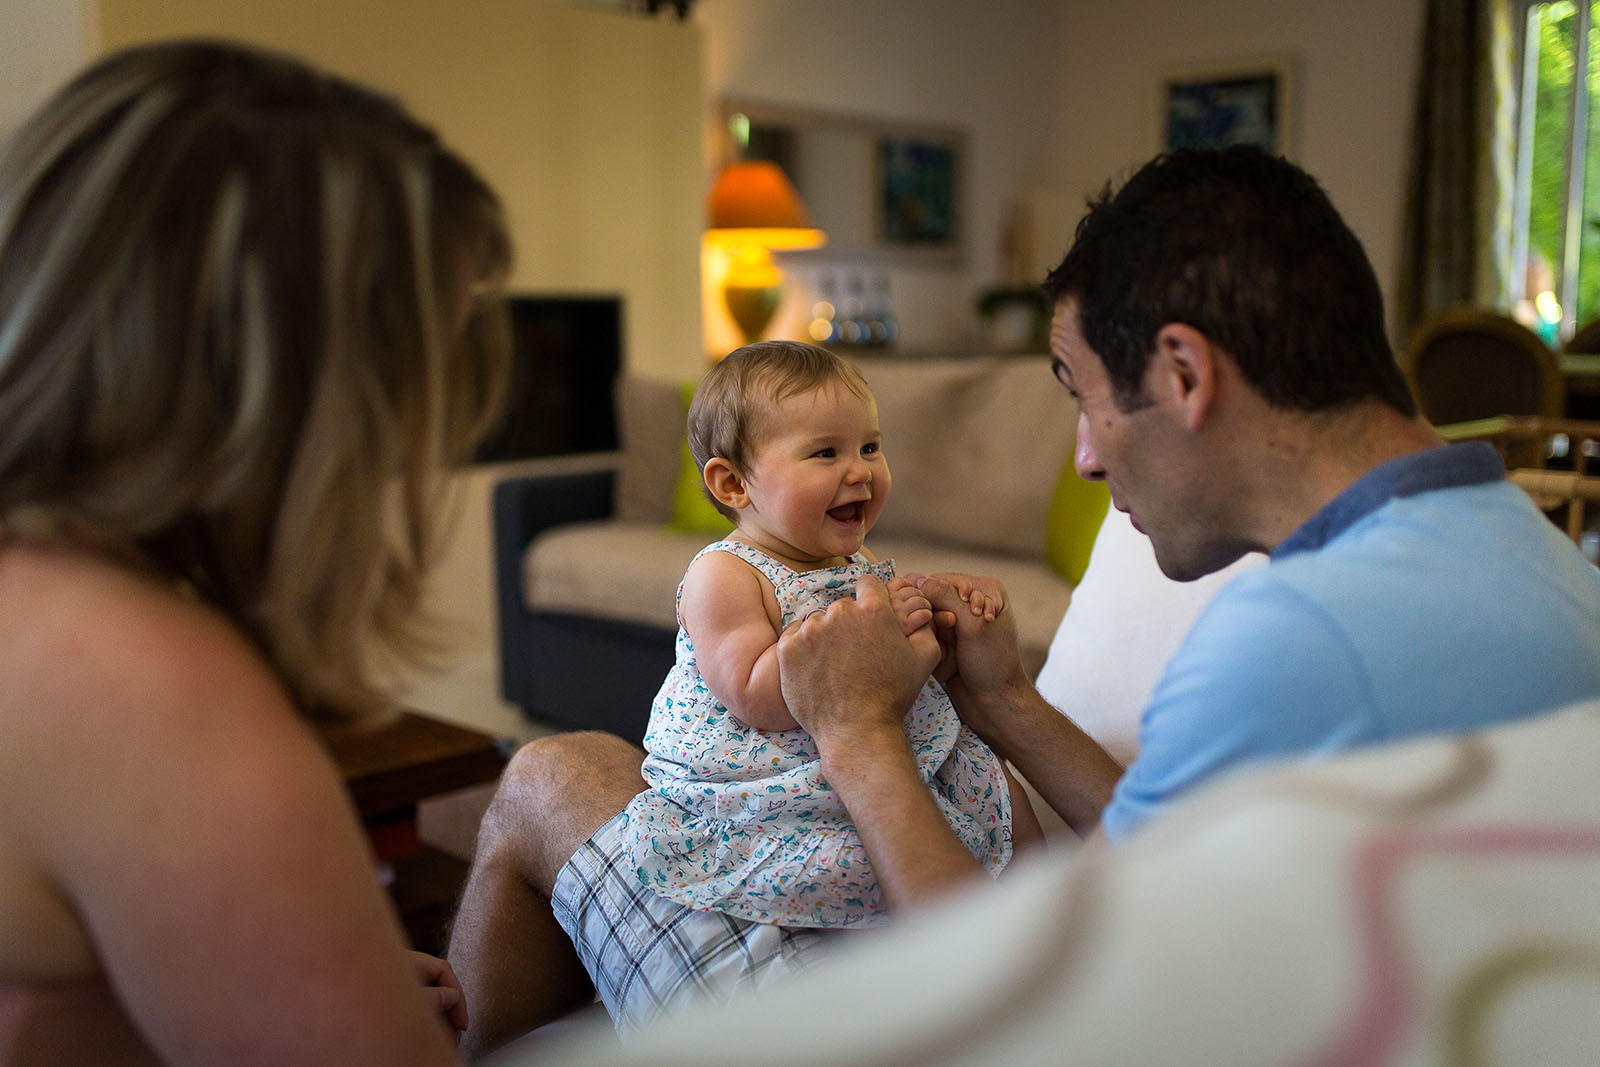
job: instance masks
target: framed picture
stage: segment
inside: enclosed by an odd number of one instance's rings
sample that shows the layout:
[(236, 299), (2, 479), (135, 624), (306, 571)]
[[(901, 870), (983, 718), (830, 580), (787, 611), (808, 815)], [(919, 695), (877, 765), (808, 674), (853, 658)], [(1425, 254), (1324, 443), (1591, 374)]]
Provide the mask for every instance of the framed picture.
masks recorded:
[(884, 135), (878, 138), (875, 147), (875, 218), (878, 241), (892, 248), (954, 249), (959, 243), (960, 155), (958, 141), (917, 136)]
[(1293, 155), (1295, 78), (1291, 61), (1275, 58), (1218, 69), (1172, 73), (1162, 78), (1160, 111), (1161, 149), (1166, 150), (1194, 147), (1221, 147), (1250, 143), (1278, 155)]

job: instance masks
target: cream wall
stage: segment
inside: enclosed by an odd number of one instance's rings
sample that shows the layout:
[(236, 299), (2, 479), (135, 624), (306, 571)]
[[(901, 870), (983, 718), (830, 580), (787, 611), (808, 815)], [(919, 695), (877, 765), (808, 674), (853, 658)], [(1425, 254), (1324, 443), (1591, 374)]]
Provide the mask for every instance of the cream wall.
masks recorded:
[[(714, 134), (719, 99), (730, 94), (762, 101), (896, 120), (958, 125), (967, 132), (966, 262), (958, 266), (890, 266), (891, 288), (905, 346), (941, 348), (971, 339), (978, 327), (971, 305), (978, 289), (999, 279), (998, 245), (1003, 214), (1018, 194), (1048, 181), (1061, 144), (1062, 72), (1057, 60), (1074, 3), (1057, 0), (852, 0), (696, 0), (692, 17), (702, 30), (705, 52), (705, 102), (708, 138)], [(804, 253), (784, 257), (794, 282), (772, 330), (799, 337), (817, 272)], [(705, 327), (708, 342), (732, 338), (731, 328), (713, 316)], [(707, 182), (712, 174), (714, 145), (707, 140)]]
[(625, 299), (625, 352), (630, 365), (667, 375), (698, 370), (701, 346), (697, 280), (702, 186), (701, 115), (693, 103), (700, 83), (699, 42), (693, 26), (526, 0), (336, 0), (97, 0), (101, 44), (105, 51), (149, 38), (198, 33), (227, 35), (285, 49), (396, 94), (482, 170), (505, 200), (518, 255), (514, 287), (585, 292), (621, 292)]
[[(1398, 262), (1407, 150), (1423, 7), (1423, 0), (1230, 0), (1226, 3), (1193, 4), (1169, 0), (1120, 0), (1115, 4), (1072, 1), (1060, 53), (1067, 107), (1055, 148), (1059, 187), (1071, 196), (1074, 220), (1083, 196), (1111, 176), (1139, 163), (1157, 148), (1157, 85), (1163, 72), (1218, 65), (1261, 56), (1291, 56), (1298, 66), (1298, 145), (1292, 156), (1318, 178), (1368, 250), (1388, 300), (1392, 302)], [(1048, 243), (1066, 249), (1069, 219), (1059, 214), (1063, 224)]]
[(86, 54), (84, 14), (75, 0), (0, 0), (0, 85), (0, 138), (8, 136), (47, 95), (79, 66)]
[(895, 271), (895, 293), (907, 341), (939, 343), (971, 329), (970, 296), (997, 273), (995, 249), (1001, 212), (1015, 198), (1032, 210), (1036, 236), (1028, 255), (1031, 275), (1038, 276), (1064, 252), (1086, 196), (1158, 150), (1158, 82), (1166, 72), (1223, 66), (1260, 57), (1292, 56), (1298, 66), (1298, 161), (1320, 178), (1369, 251), (1388, 299), (1393, 297), (1422, 0), (1231, 0), (1207, 4), (1178, 0), (995, 0), (977, 5), (966, 0), (811, 0), (698, 0), (694, 16), (704, 30), (707, 118), (720, 94), (732, 93), (800, 105), (955, 123), (968, 128), (976, 171), (969, 198), (973, 241), (964, 271)]

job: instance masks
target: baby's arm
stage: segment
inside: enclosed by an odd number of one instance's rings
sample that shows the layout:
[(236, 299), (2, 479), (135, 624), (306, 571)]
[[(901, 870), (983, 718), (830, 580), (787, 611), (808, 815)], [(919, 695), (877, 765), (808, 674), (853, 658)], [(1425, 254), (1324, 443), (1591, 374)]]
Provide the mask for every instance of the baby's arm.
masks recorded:
[(684, 578), (679, 608), (681, 620), (695, 648), (698, 667), (713, 695), (740, 721), (749, 726), (768, 731), (792, 730), (798, 725), (788, 711), (780, 689), (776, 644), (781, 628), (776, 600), (769, 585), (751, 565), (728, 553), (719, 551), (703, 554), (690, 567)]

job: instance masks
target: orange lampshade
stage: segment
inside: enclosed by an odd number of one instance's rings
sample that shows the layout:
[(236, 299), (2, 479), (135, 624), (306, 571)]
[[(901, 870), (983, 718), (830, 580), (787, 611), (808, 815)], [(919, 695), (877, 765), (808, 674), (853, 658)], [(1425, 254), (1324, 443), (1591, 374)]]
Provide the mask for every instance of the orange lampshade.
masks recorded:
[(825, 234), (816, 228), (792, 184), (777, 165), (765, 160), (747, 160), (729, 164), (722, 170), (712, 188), (708, 203), (709, 227), (706, 238), (718, 244), (744, 246), (754, 245), (770, 249), (815, 248), (825, 243)]

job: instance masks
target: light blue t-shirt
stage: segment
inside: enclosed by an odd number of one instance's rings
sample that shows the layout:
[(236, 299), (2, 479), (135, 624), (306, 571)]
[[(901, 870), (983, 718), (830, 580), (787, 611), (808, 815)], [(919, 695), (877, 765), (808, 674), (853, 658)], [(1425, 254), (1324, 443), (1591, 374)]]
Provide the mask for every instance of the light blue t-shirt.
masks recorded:
[(1600, 693), (1600, 573), (1505, 475), (1493, 448), (1477, 441), (1428, 450), (1383, 463), (1347, 489), (1276, 549), (1269, 564), (1229, 582), (1203, 611), (1166, 670), (1141, 721), (1139, 750), (1101, 819), (1108, 836), (1118, 839), (1208, 778), (1249, 763), (1274, 757), (1328, 755), (1347, 748), (1425, 734), (1462, 731), (1532, 715)]

